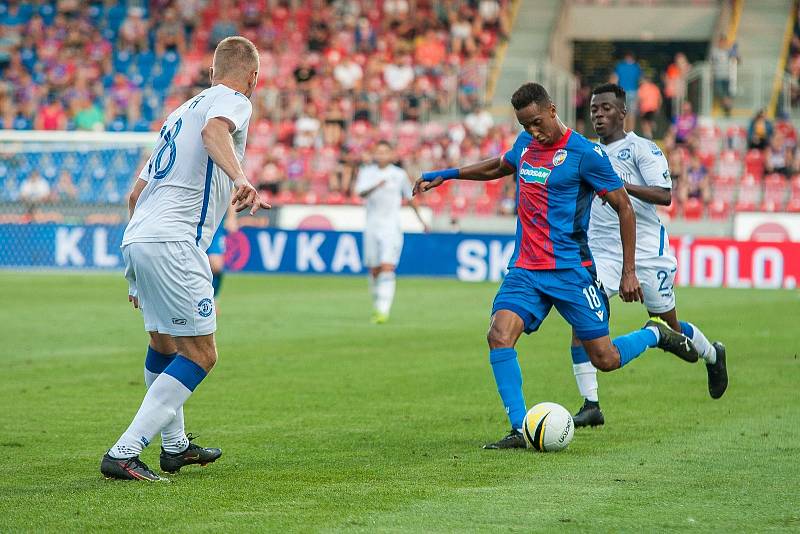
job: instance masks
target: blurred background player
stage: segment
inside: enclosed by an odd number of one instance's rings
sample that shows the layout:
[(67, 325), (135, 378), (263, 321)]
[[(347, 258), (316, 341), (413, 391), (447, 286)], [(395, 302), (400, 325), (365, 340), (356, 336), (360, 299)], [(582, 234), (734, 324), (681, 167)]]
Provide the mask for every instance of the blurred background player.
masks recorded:
[(356, 193), (366, 200), (366, 223), (363, 238), (364, 263), (369, 269), (369, 287), (373, 302), (373, 312), (372, 321), (377, 324), (382, 324), (388, 320), (395, 293), (396, 283), (395, 271), (403, 248), (403, 234), (401, 220), (401, 211), (403, 200), (408, 201), (427, 233), (428, 229), (418, 210), (416, 199), (412, 198), (411, 184), (407, 173), (400, 167), (394, 164), (395, 156), (393, 149), (388, 141), (382, 140), (376, 144), (373, 156), (373, 163), (362, 167), (358, 174), (355, 187)]
[(609, 336), (607, 299), (602, 292), (587, 240), (591, 202), (595, 193), (603, 197), (618, 215), (623, 267), (619, 286), (622, 299), (627, 302), (640, 301), (643, 297), (634, 266), (636, 239), (635, 215), (623, 183), (614, 171), (602, 149), (562, 123), (547, 91), (540, 84), (526, 83), (510, 99), (522, 129), (511, 149), (501, 156), (464, 167), (427, 172), (415, 184), (414, 193), (423, 192), (440, 185), (447, 179), (488, 181), (516, 173), (518, 206), (516, 246), (508, 267), (509, 271), (495, 297), (487, 339), (490, 349), (489, 358), (498, 389), (511, 425), (511, 431), (497, 442), (484, 445), (488, 449), (526, 448), (526, 443), (521, 431), (526, 409), (522, 386), (522, 377), (515, 346), (521, 334), (536, 332), (554, 305), (572, 327), (591, 361), (605, 372), (619, 369), (652, 347), (661, 347), (690, 362), (697, 361), (698, 355), (688, 338), (660, 322), (648, 321), (644, 328), (612, 340)]
[(211, 86), (179, 107), (169, 115), (161, 131), (160, 140), (152, 156), (142, 170), (130, 196), (131, 218), (123, 235), (122, 249), (129, 286), (129, 301), (142, 311), (150, 340), (145, 365), (145, 380), (148, 390), (130, 426), (102, 458), (100, 469), (105, 478), (156, 481), (161, 480), (138, 456), (160, 431), (162, 436), (161, 470), (174, 473), (185, 465), (211, 463), (222, 455), (221, 449), (199, 447), (184, 431), (183, 404), (216, 364), (217, 356), (214, 334), (216, 327), (209, 261), (205, 252), (232, 199), (237, 212), (250, 207), (250, 214), (270, 206), (261, 201), (257, 191), (245, 176), (241, 168), (252, 110), (250, 99), (258, 81), (259, 58), (257, 48), (243, 36), (223, 39), (216, 48), (211, 71)]
[(218, 314), (219, 311), (217, 298), (220, 291), (224, 273), (225, 265), (226, 239), (227, 236), (238, 231), (238, 220), (237, 215), (232, 206), (229, 206), (226, 214), (222, 222), (214, 235), (210, 246), (206, 252), (208, 256), (212, 275), (212, 285), (215, 302), (215, 309)]
[[(670, 205), (672, 183), (667, 161), (659, 147), (654, 143), (623, 129), (627, 112), (625, 91), (617, 84), (605, 84), (593, 89), (590, 104), (590, 118), (614, 169), (624, 182), (636, 215), (636, 274), (642, 286), (644, 297), (643, 302), (650, 316), (660, 318), (672, 328), (689, 337), (707, 366), (709, 394), (715, 399), (723, 396), (728, 384), (725, 348), (720, 342), (710, 343), (697, 326), (687, 322), (678, 321), (673, 288), (678, 261), (670, 253), (667, 231), (659, 219), (655, 205)], [(618, 293), (623, 268), (618, 214), (600, 198), (594, 198), (589, 227), (589, 245), (595, 261), (598, 276), (609, 299)], [(574, 417), (575, 427), (603, 425), (604, 418), (599, 405), (597, 373), (579, 340), (573, 333), (572, 349), (573, 368), (579, 390), (586, 402)]]

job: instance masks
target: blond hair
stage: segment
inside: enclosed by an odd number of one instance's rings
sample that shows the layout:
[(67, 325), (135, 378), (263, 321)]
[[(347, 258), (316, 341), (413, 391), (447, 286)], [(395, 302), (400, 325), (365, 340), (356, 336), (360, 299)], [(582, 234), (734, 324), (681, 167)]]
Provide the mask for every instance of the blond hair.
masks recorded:
[(249, 76), (251, 72), (259, 70), (259, 54), (257, 48), (251, 41), (244, 37), (240, 36), (233, 36), (223, 39), (217, 46), (214, 54), (213, 63), (214, 77), (219, 79), (244, 77)]

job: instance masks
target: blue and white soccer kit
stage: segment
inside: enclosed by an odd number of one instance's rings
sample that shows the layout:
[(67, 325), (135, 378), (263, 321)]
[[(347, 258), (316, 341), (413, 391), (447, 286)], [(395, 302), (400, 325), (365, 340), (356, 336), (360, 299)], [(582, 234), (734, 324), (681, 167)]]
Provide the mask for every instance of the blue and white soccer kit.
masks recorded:
[(148, 182), (138, 200), (132, 217), (125, 230), (122, 247), (131, 294), (137, 296), (144, 316), (145, 329), (175, 336), (193, 336), (210, 334), (216, 330), (211, 272), (206, 252), (230, 202), (233, 181), (211, 160), (204, 146), (201, 131), (211, 118), (225, 118), (233, 127), (232, 139), (237, 159), (243, 160), (248, 128), (252, 110), (250, 100), (242, 94), (222, 84), (212, 86), (186, 102), (169, 115), (161, 131), (159, 143), (138, 178)]

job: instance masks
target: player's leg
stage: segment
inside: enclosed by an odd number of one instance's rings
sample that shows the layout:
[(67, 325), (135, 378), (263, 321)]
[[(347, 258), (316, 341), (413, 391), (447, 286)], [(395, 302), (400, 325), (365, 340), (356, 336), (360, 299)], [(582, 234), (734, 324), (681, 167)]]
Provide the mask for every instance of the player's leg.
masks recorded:
[[(144, 367), (144, 376), (145, 384), (148, 389), (156, 379), (174, 359), (178, 352), (175, 342), (172, 336), (155, 332), (150, 332), (150, 339)], [(183, 406), (177, 412), (175, 418), (164, 426), (161, 432), (162, 444), (162, 449), (171, 453), (177, 453), (185, 450), (189, 444), (189, 439), (185, 432)]]
[(188, 243), (137, 243), (130, 245), (139, 292), (145, 304), (143, 310), (146, 331), (155, 331), (175, 337), (194, 336), (208, 338), (205, 351), (177, 342), (177, 348), (182, 351), (187, 350), (188, 354), (178, 354), (152, 382), (131, 424), (105, 456), (100, 469), (108, 477), (132, 479), (158, 480), (158, 476), (153, 473), (138, 459), (140, 453), (162, 429), (176, 417), (179, 410), (216, 361), (213, 334), (216, 328), (210, 270), (206, 254)]
[(530, 271), (514, 268), (506, 276), (494, 300), (491, 322), (487, 337), (489, 348), (489, 359), (498, 390), (511, 426), (509, 434), (495, 443), (487, 444), (485, 449), (525, 448), (526, 444), (521, 430), (526, 411), (526, 407), (522, 387), (522, 376), (515, 345), (522, 333), (536, 331), (550, 309), (549, 301), (543, 300), (535, 287), (533, 276)]
[(377, 315), (377, 301), (378, 297), (377, 290), (377, 278), (380, 272), (379, 244), (374, 232), (369, 231), (365, 231), (363, 235), (363, 252), (364, 264), (369, 270), (368, 278), (369, 290), (372, 302), (373, 316), (373, 322)]
[(377, 313), (374, 319), (376, 323), (384, 323), (388, 320), (396, 291), (396, 266), (399, 261), (403, 243), (402, 233), (397, 232), (379, 236), (377, 240), (378, 244), (379, 263), (379, 272), (375, 279), (376, 287), (376, 309)]
[[(571, 352), (573, 364), (573, 371), (579, 391), (584, 400), (582, 407), (574, 414), (573, 419), (576, 427), (604, 425), (604, 418), (599, 404), (597, 370), (591, 362), (582, 344), (573, 330), (572, 335)], [(606, 307), (610, 315), (609, 300), (618, 293), (621, 275), (621, 264), (617, 259), (595, 256), (596, 277), (603, 285), (597, 290), (604, 292)]]
[(676, 301), (674, 293), (674, 279), (677, 268), (675, 259), (669, 256), (664, 256), (644, 264), (637, 272), (643, 290), (646, 306), (650, 317), (656, 317), (667, 323), (672, 329), (680, 332), (690, 339), (706, 365), (709, 392), (713, 399), (720, 398), (727, 388), (728, 382), (725, 348), (723, 344), (719, 342), (711, 343), (697, 326), (689, 322), (679, 321), (676, 306)]
[(552, 272), (552, 279), (544, 289), (560, 313), (572, 326), (576, 335), (581, 341), (593, 365), (601, 371), (612, 371), (625, 365), (651, 347), (660, 347), (688, 361), (696, 361), (698, 356), (689, 339), (671, 329), (665, 324), (649, 321), (644, 328), (616, 338), (612, 341), (608, 334), (608, 309), (607, 300), (601, 291), (593, 273), (586, 269), (579, 268)]

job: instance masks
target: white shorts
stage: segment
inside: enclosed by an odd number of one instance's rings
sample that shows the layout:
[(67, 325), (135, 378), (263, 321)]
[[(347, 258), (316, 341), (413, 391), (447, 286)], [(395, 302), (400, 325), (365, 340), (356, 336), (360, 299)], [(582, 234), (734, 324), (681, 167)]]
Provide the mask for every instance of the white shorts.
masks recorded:
[[(673, 289), (675, 276), (677, 269), (677, 260), (672, 256), (667, 255), (636, 262), (636, 274), (644, 295), (644, 304), (648, 311), (655, 313), (663, 313), (675, 308), (675, 298)], [(609, 299), (619, 293), (622, 263), (618, 258), (606, 258), (595, 256), (595, 261), (598, 278), (602, 283)]]
[(137, 297), (144, 317), (145, 329), (149, 332), (157, 332), (174, 336), (196, 336), (212, 334), (216, 329), (216, 316), (214, 306), (211, 270), (206, 253), (193, 243), (181, 242), (143, 243), (130, 243), (121, 249), (126, 267), (125, 276), (129, 283), (129, 294)]
[(363, 238), (363, 245), (364, 265), (370, 268), (377, 267), (383, 264), (397, 265), (399, 261), (403, 245), (403, 236), (402, 232), (389, 232), (385, 233), (373, 232), (365, 232)]

